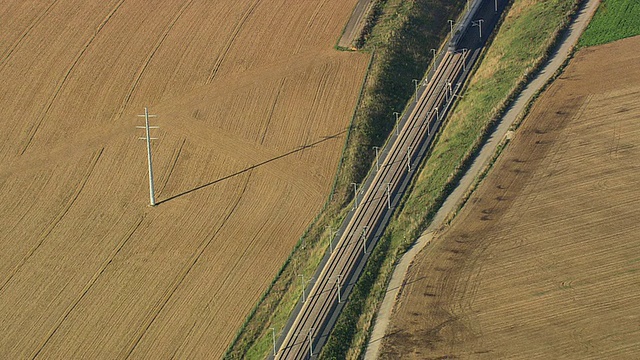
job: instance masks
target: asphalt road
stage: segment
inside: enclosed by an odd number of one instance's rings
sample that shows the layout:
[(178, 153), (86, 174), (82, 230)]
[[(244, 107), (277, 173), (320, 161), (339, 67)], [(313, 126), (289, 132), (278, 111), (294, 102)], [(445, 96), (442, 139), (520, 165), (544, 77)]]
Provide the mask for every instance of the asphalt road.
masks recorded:
[[(433, 75), (416, 89), (418, 96), (393, 134), (393, 138), (381, 152), (378, 171), (373, 172), (356, 198), (356, 206), (347, 218), (341, 229), (339, 239), (332, 253), (327, 256), (305, 292), (303, 302), (299, 303), (290, 320), (279, 343), (276, 359), (308, 359), (316, 357), (325, 343), (330, 332), (373, 248), (382, 234), (395, 208), (399, 202), (453, 103), (461, 87), (499, 17), (503, 1), (499, 1), (499, 12), (494, 12), (494, 1), (484, 0), (476, 15), (482, 22), (473, 22), (476, 26), (470, 26), (460, 41), (457, 51), (447, 52), (443, 55)], [(482, 37), (479, 31), (482, 26)]]

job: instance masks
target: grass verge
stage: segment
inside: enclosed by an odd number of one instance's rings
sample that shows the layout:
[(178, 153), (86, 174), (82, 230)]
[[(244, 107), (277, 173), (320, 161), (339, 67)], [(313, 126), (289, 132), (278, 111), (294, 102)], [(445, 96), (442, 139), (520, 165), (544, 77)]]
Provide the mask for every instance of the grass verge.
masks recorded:
[(384, 296), (387, 284), (396, 262), (426, 228), (445, 198), (453, 189), (492, 127), (531, 76), (545, 61), (560, 32), (568, 25), (581, 0), (514, 0), (496, 36), (470, 81), (463, 98), (456, 106), (428, 156), (403, 203), (401, 209), (395, 215), (379, 243), (388, 244), (375, 249), (372, 259), (378, 251), (384, 252), (378, 261), (370, 261), (356, 287), (364, 289), (351, 295), (320, 357), (325, 359), (359, 358), (365, 349), (374, 317)]
[(598, 45), (633, 36), (640, 35), (640, 2), (637, 0), (602, 0), (602, 1), (596, 13), (579, 41), (579, 46), (582, 47)]
[(446, 37), (448, 30), (446, 19), (455, 17), (464, 5), (464, 0), (417, 0), (413, 1), (393, 0), (379, 1), (381, 7), (376, 10), (375, 23), (368, 34), (363, 50), (373, 54), (347, 137), (332, 192), (323, 210), (306, 231), (277, 275), (241, 327), (224, 355), (225, 359), (263, 359), (270, 353), (273, 327), (278, 337), (301, 296), (301, 288), (298, 275), (303, 275), (308, 279), (314, 272), (328, 247), (329, 235), (327, 227), (337, 229), (347, 213), (353, 194), (349, 185), (353, 182), (360, 183), (366, 176), (374, 161), (374, 153), (371, 147), (382, 145), (394, 127), (393, 111), (403, 108), (413, 94), (412, 78), (421, 78), (432, 60), (429, 49), (434, 48)]
[(476, 177), (470, 187), (464, 194), (454, 210), (443, 220), (443, 226), (448, 226), (451, 222), (462, 209), (473, 193), (488, 174), (493, 167), (495, 163), (509, 143), (512, 135), (528, 115), (536, 101), (546, 90), (564, 71), (577, 51), (575, 46), (563, 63), (554, 74), (531, 98), (526, 104), (521, 112), (510, 127), (510, 130), (505, 137), (501, 140), (489, 161)]

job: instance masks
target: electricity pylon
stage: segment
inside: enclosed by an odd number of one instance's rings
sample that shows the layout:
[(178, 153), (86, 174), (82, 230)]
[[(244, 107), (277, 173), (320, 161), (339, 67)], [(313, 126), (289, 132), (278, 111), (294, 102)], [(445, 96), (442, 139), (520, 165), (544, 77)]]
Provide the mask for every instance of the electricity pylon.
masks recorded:
[(144, 114), (137, 116), (145, 118), (145, 126), (136, 126), (136, 128), (141, 128), (145, 129), (146, 133), (146, 137), (140, 137), (141, 140), (146, 140), (148, 162), (149, 184), (150, 206), (155, 206), (156, 204), (155, 200), (154, 185), (153, 175), (152, 160), (150, 141), (158, 139), (150, 137), (150, 129), (160, 128), (157, 126), (149, 126), (149, 117), (157, 117), (157, 115), (149, 115), (147, 106), (144, 109)]

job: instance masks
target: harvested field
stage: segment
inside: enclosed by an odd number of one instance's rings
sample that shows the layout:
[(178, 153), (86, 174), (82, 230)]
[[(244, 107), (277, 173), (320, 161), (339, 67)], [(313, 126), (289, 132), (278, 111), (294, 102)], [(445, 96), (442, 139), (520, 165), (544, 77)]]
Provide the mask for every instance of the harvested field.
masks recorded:
[[(0, 241), (0, 358), (218, 358), (328, 196), (368, 59), (367, 55), (337, 52), (332, 48), (356, 1), (329, 0), (311, 4), (290, 0), (245, 0), (232, 2), (188, 1), (49, 1), (7, 1), (0, 16), (0, 74), (4, 87), (0, 97)], [(153, 149), (157, 207), (149, 209), (145, 146), (139, 128), (144, 105), (156, 114)]]
[(413, 358), (419, 359), (470, 358), (476, 359), (635, 358), (640, 349), (639, 310), (640, 299), (638, 253), (640, 249), (640, 178), (640, 152), (637, 144), (640, 140), (640, 106), (637, 100), (640, 93), (640, 55), (635, 51), (640, 45), (640, 36), (579, 51), (562, 75), (540, 98), (490, 172), (448, 229), (437, 235), (416, 259), (405, 282), (381, 351), (381, 359)]

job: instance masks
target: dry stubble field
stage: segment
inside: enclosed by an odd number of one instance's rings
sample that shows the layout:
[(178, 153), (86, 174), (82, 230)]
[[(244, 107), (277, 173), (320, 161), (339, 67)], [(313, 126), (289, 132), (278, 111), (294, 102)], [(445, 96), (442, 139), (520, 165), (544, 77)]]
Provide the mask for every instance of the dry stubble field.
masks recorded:
[(640, 66), (640, 36), (611, 44), (580, 50), (560, 78), (541, 96), (507, 148), (449, 229), (437, 236), (416, 259), (408, 275), (381, 351), (381, 359), (481, 359), (636, 358), (640, 350), (640, 175)]
[[(310, 221), (317, 214), (328, 195), (368, 60), (367, 55), (337, 52), (332, 48), (356, 1), (329, 0), (311, 3), (291, 0), (191, 1), (144, 1), (0, 0), (0, 73), (4, 90), (0, 94), (0, 339), (0, 358), (151, 358), (214, 358), (219, 357)], [(155, 115), (154, 166), (159, 207), (148, 208), (145, 143), (137, 139), (144, 105)]]

